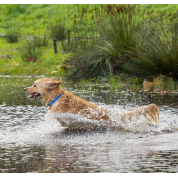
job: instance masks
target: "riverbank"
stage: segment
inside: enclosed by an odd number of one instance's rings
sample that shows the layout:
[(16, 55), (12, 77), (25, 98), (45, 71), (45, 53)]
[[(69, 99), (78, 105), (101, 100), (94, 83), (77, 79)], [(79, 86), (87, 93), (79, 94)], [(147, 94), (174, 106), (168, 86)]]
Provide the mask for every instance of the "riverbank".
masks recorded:
[[(118, 14), (123, 15), (129, 13), (136, 21), (133, 21), (134, 27), (140, 19), (143, 20), (145, 16), (151, 18), (162, 13), (168, 17), (170, 12), (175, 13), (177, 9), (173, 6), (169, 5), (145, 5), (135, 6), (113, 5), (25, 5), (4, 5), (0, 7), (1, 24), (0, 29), (0, 34), (4, 34), (0, 38), (0, 75), (21, 76), (33, 76), (60, 77), (65, 78), (69, 81), (82, 84), (87, 82), (108, 84), (115, 89), (131, 89), (135, 91), (142, 90), (143, 79), (151, 75), (156, 78), (159, 74), (170, 75), (176, 78), (177, 72), (172, 71), (177, 65), (173, 65), (166, 68), (172, 59), (172, 51), (169, 45), (169, 41), (163, 41), (164, 44), (161, 43), (163, 38), (159, 41), (153, 41), (156, 46), (167, 44), (165, 51), (158, 49), (148, 52), (150, 54), (149, 58), (144, 53), (137, 56), (138, 53), (143, 50), (138, 47), (142, 46), (139, 38), (132, 39), (134, 33), (131, 31), (126, 39), (122, 40), (125, 35), (121, 33), (115, 41), (115, 28), (118, 32), (121, 26), (125, 30), (130, 29), (129, 24), (123, 24), (119, 20), (115, 27), (110, 24), (113, 19), (107, 20), (106, 16), (116, 17), (112, 14)], [(112, 28), (106, 29), (102, 35), (99, 32), (96, 25), (98, 20), (109, 23)], [(60, 34), (57, 38), (57, 48), (54, 49), (54, 42), (51, 33), (53, 30)], [(112, 39), (109, 29), (114, 32)], [(95, 43), (98, 39), (102, 39), (99, 44)], [(158, 56), (158, 59), (154, 59), (152, 55)], [(147, 48), (153, 42), (149, 41)], [(87, 49), (88, 45), (94, 48)], [(170, 55), (163, 55), (168, 52), (170, 52)], [(173, 39), (169, 35), (167, 39)], [(163, 60), (157, 63), (156, 62), (159, 59)], [(47, 16), (51, 11), (50, 18)], [(164, 59), (165, 56), (169, 56), (169, 58)], [(9, 32), (9, 39), (6, 37)], [(58, 17), (61, 12), (63, 15)], [(174, 64), (177, 62), (175, 57)], [(157, 21), (162, 19), (153, 19)], [(147, 25), (150, 25), (151, 19)], [(60, 28), (61, 32), (56, 30)], [(126, 41), (130, 43), (125, 45)], [(143, 12), (144, 8), (147, 12)], [(13, 42), (10, 40), (18, 40)], [(140, 15), (141, 11), (144, 14)], [(155, 36), (159, 36), (157, 33)], [(120, 51), (117, 49), (123, 49)], [(55, 49), (57, 52), (55, 55)], [(159, 90), (161, 88), (155, 88)], [(19, 30), (17, 31), (17, 26)]]

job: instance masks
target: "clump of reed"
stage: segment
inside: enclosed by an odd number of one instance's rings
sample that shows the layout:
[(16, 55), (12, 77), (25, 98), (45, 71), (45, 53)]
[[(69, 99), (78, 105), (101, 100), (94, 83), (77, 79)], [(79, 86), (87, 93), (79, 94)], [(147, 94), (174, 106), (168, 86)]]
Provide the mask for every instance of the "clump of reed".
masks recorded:
[(134, 16), (137, 12), (136, 6), (121, 6), (115, 11), (109, 11), (109, 16), (101, 20), (102, 23), (97, 24), (96, 27), (100, 35), (91, 42), (87, 44), (87, 46), (80, 47), (77, 51), (66, 63), (67, 66), (70, 66), (68, 70), (68, 77), (76, 80), (78, 79), (85, 78), (85, 79), (97, 77), (99, 76), (104, 77), (115, 74), (119, 73), (122, 69), (122, 65), (128, 60), (136, 55), (135, 51), (137, 43), (137, 39), (136, 30), (139, 25), (137, 21), (136, 16)]
[[(96, 7), (94, 9), (97, 16), (91, 15), (94, 23), (90, 31), (88, 30), (86, 34), (84, 29), (83, 32), (83, 36), (79, 30), (75, 35), (74, 40), (77, 35), (82, 37), (74, 41), (77, 43), (72, 42), (76, 48), (74, 48), (72, 57), (64, 64), (69, 78), (75, 80), (86, 79), (98, 77), (107, 77), (119, 74), (124, 72), (128, 74), (135, 75), (144, 78), (150, 76), (156, 77), (161, 74), (178, 80), (178, 64), (177, 60), (178, 56), (178, 25), (176, 16), (170, 14), (166, 15), (162, 13), (158, 16), (154, 16), (154, 10), (148, 11), (141, 11), (140, 6), (132, 5), (121, 5), (115, 6), (109, 5), (107, 6), (101, 6), (100, 9)], [(87, 14), (85, 9), (83, 14), (80, 9), (80, 15), (76, 17), (84, 18)], [(77, 29), (80, 20), (74, 18), (75, 29)], [(92, 37), (88, 41), (84, 39), (87, 33), (90, 33)]]
[(49, 31), (51, 38), (55, 39), (59, 41), (62, 41), (66, 39), (66, 33), (65, 24), (60, 21), (62, 20), (58, 19), (56, 20), (55, 21), (50, 23), (48, 28), (49, 30)]
[(43, 36), (38, 35), (37, 37), (37, 35), (33, 35), (33, 37), (34, 43), (35, 43), (37, 47), (47, 47), (49, 43), (49, 39), (50, 39), (48, 36), (47, 32), (46, 30)]
[(141, 44), (137, 50), (137, 56), (136, 56), (128, 61), (124, 64), (124, 68), (125, 72), (133, 74), (136, 74), (143, 77), (163, 75), (169, 77), (171, 77), (178, 80), (178, 26), (177, 17), (173, 17), (172, 22), (167, 23), (167, 20), (166, 23), (163, 19), (157, 18), (155, 19), (154, 24), (154, 28), (149, 28), (149, 29), (148, 33), (145, 33), (144, 37), (144, 41), (141, 42)]
[(23, 61), (30, 62), (35, 62), (41, 58), (43, 53), (43, 49), (48, 46), (49, 40), (50, 38), (48, 36), (47, 31), (45, 31), (43, 36), (42, 37), (39, 32), (39, 35), (33, 34), (32, 37), (25, 38), (27, 39), (20, 43), (19, 45), (19, 53)]
[(8, 43), (17, 43), (19, 39), (20, 35), (19, 30), (15, 27), (7, 27), (5, 31), (5, 36), (4, 36), (6, 39)]
[(35, 40), (28, 40), (26, 41), (22, 42), (24, 43), (19, 44), (19, 53), (21, 57), (22, 60), (26, 62), (35, 62), (40, 59), (43, 53), (42, 48), (38, 46), (38, 45)]

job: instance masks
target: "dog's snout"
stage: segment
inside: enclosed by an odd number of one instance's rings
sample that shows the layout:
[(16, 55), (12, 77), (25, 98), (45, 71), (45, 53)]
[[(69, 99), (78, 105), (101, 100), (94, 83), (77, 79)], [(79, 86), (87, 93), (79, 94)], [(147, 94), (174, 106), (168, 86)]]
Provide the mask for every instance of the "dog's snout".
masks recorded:
[(27, 90), (27, 88), (24, 88), (25, 93)]

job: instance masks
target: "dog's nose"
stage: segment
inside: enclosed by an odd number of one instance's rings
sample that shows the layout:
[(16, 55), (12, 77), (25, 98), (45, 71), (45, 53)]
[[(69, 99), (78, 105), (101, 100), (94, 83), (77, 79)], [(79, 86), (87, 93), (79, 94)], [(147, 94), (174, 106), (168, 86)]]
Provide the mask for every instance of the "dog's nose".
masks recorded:
[(24, 88), (25, 93), (27, 90), (27, 88)]

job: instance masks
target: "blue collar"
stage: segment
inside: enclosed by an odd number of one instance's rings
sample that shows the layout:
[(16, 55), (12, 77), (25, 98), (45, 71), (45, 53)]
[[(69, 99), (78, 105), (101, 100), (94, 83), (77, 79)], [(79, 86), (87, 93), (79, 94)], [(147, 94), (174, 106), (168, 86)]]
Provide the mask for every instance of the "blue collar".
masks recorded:
[(56, 102), (61, 96), (63, 94), (59, 94), (56, 98), (46, 105), (51, 106), (52, 106), (52, 104)]

